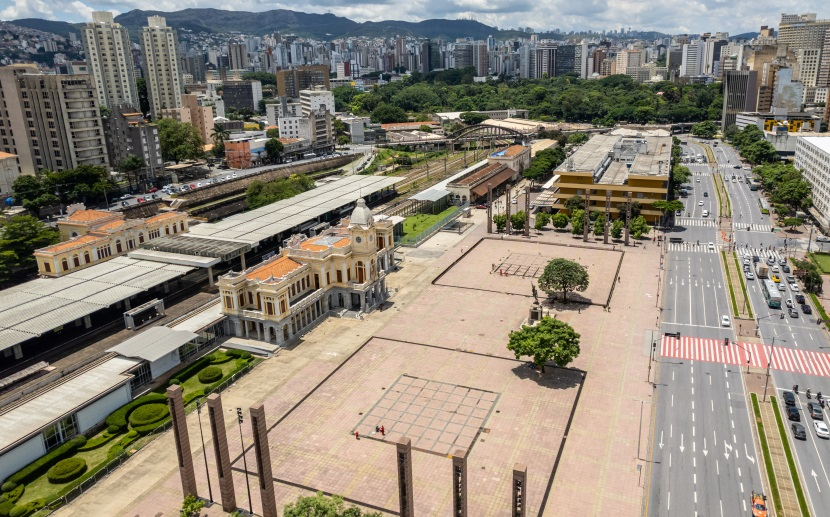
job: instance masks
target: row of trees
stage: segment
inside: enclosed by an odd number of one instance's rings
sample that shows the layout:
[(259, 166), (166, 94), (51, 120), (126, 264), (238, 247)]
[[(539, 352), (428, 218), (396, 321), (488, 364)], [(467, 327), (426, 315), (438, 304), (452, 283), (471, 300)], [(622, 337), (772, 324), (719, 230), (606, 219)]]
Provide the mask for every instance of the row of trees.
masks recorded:
[(37, 264), (33, 254), (36, 250), (59, 242), (59, 235), (57, 230), (41, 222), (35, 217), (28, 215), (18, 215), (6, 221), (0, 220), (0, 284), (6, 284), (12, 280), (21, 281), (37, 271)]
[(520, 108), (529, 109), (531, 118), (549, 121), (559, 120), (588, 122), (607, 127), (619, 121), (639, 123), (658, 122), (683, 122), (720, 119), (723, 100), (720, 85), (678, 85), (667, 81), (649, 85), (638, 83), (626, 75), (616, 75), (598, 80), (583, 80), (573, 73), (548, 79), (489, 80), (483, 83), (474, 83), (475, 69), (471, 68), (426, 74), (415, 73), (402, 81), (391, 82), (366, 92), (359, 92), (347, 86), (333, 88), (337, 110), (351, 111), (356, 114), (372, 114), (380, 107), (384, 116), (372, 117), (385, 120), (393, 107), (409, 113), (429, 113), (441, 111), (481, 111)]
[[(565, 230), (570, 224), (572, 235), (582, 235), (584, 227), (584, 209), (573, 209), (570, 217), (561, 211), (552, 215), (542, 212), (536, 214), (534, 226), (535, 230), (542, 230), (549, 224), (560, 230)], [(632, 216), (629, 230), (634, 237), (638, 239), (650, 232), (651, 228), (642, 215)], [(604, 235), (605, 222), (605, 215), (599, 211), (591, 211), (589, 214), (590, 230), (596, 236)], [(612, 238), (621, 239), (626, 223), (622, 217), (612, 221), (609, 231)], [(520, 211), (510, 215), (511, 228), (518, 231), (524, 230), (525, 224), (525, 211)], [(502, 232), (506, 229), (507, 216), (503, 214), (496, 214), (492, 218), (498, 232)]]
[(732, 124), (724, 132), (723, 137), (731, 142), (734, 147), (738, 149), (740, 155), (751, 164), (756, 165), (778, 161), (777, 153), (773, 145), (765, 139), (764, 134), (756, 125), (748, 125), (741, 130)]
[(92, 201), (94, 205), (109, 192), (115, 190), (116, 186), (104, 166), (82, 165), (76, 168), (59, 171), (42, 170), (34, 175), (21, 175), (14, 182), (11, 189), (15, 192), (14, 203), (20, 205), (34, 213), (39, 213), (42, 208), (49, 206), (60, 204), (64, 205), (81, 202), (86, 204)]

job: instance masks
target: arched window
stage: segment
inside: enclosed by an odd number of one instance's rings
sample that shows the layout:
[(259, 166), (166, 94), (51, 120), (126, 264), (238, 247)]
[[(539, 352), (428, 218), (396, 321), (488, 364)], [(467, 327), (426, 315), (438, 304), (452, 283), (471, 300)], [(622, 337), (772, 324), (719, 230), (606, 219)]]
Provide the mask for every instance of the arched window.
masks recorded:
[(80, 259), (78, 255), (76, 253), (72, 258), (74, 266), (75, 267), (80, 267)]
[(84, 263), (86, 264), (90, 263), (90, 255), (89, 251), (85, 251), (84, 254)]
[(181, 231), (185, 231), (185, 224), (182, 220), (180, 223), (180, 229)]
[(63, 258), (61, 262), (62, 268), (63, 271), (67, 271), (69, 269), (68, 264), (68, 262), (66, 258)]
[(71, 233), (71, 237), (74, 238), (78, 236), (78, 233), (74, 231)]
[(175, 224), (175, 222), (172, 226), (173, 232), (175, 235), (177, 232), (177, 228)]
[(138, 238), (139, 236), (139, 244), (144, 243), (144, 236), (143, 232), (140, 232)]
[(116, 240), (116, 253), (121, 253), (122, 251), (122, 244), (120, 240)]
[(169, 235), (170, 232), (169, 227), (165, 227), (165, 235)]
[(366, 280), (366, 275), (365, 266), (361, 260), (356, 263), (356, 272), (357, 280), (356, 278), (357, 283), (361, 284)]

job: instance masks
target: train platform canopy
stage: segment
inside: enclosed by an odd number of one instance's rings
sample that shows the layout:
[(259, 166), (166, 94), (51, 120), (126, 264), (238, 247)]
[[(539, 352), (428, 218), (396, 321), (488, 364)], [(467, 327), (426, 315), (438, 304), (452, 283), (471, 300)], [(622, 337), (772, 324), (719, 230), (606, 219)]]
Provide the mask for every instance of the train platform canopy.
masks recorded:
[(128, 256), (132, 258), (204, 268), (213, 266), (221, 262), (227, 262), (250, 251), (252, 247), (250, 243), (238, 240), (213, 238), (200, 235), (179, 234), (157, 238), (141, 245), (140, 249), (129, 252)]
[(195, 268), (189, 266), (139, 260), (121, 256), (57, 278), (40, 278), (0, 291), (0, 351), (11, 347), (78, 320), (190, 272)]
[(487, 164), (489, 160), (485, 159), (475, 163), (461, 171), (434, 185), (430, 188), (413, 195), (409, 199), (420, 201), (430, 201), (435, 202), (452, 193), (446, 188), (448, 184), (452, 183), (478, 168)]
[(219, 222), (202, 224), (190, 227), (189, 234), (208, 237), (246, 242), (255, 248), (262, 241), (273, 238), (287, 231), (295, 229), (299, 232), (301, 226), (314, 221), (326, 214), (352, 205), (357, 199), (365, 197), (392, 186), (403, 179), (399, 177), (369, 176), (347, 176), (334, 181), (328, 181), (315, 188), (288, 199), (276, 202), (257, 209), (228, 217)]
[(183, 330), (177, 330), (164, 326), (151, 328), (107, 350), (109, 352), (114, 352), (124, 357), (141, 359), (151, 362), (157, 361), (198, 337), (195, 333)]

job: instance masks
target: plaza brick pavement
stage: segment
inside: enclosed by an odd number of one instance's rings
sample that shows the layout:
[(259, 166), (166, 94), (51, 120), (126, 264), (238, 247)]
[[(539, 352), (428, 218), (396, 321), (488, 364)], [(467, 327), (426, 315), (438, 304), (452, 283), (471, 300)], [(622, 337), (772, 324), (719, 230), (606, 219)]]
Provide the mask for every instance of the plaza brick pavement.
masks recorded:
[[(488, 377), (488, 366), (513, 359), (504, 348), (507, 333), (527, 317), (528, 297), (505, 294), (475, 297), (472, 290), (430, 285), (431, 281), (484, 235), (483, 216), (476, 210), (474, 228), (461, 236), (441, 232), (416, 250), (406, 250), (402, 269), (388, 277), (390, 288), (399, 288), (387, 310), (370, 314), (365, 321), (330, 318), (307, 335), (301, 343), (265, 362), (223, 394), (239, 507), (248, 508), (234, 408), (265, 401), (268, 425), (274, 429), (269, 436), (279, 507), (312, 489), (339, 489), (368, 503), (366, 509), (397, 510), (396, 479), (387, 463), (394, 461), (392, 448), (368, 439), (358, 442), (352, 437), (326, 428), (324, 417), (350, 429), (361, 421), (356, 407), (370, 409), (401, 373), (480, 388), (520, 393), (515, 383), (539, 386), (526, 377), (531, 370), (514, 361), (514, 379), (504, 375)], [(651, 329), (656, 329), (659, 251), (651, 245), (647, 248), (626, 248), (621, 267), (621, 281), (615, 285), (609, 313), (602, 307), (553, 307), (554, 315), (572, 324), (581, 335), (581, 356), (570, 366), (588, 372), (543, 515), (640, 515), (643, 495), (636, 459), (648, 451), (649, 403), (639, 427), (641, 400), (651, 401), (651, 385), (646, 382)], [(177, 516), (181, 498), (172, 435), (166, 432), (104, 481), (63, 509), (57, 515), (121, 515), (135, 517)], [(551, 450), (558, 445), (534, 434), (536, 412), (517, 409), (522, 416), (507, 420), (493, 413), (486, 424), (492, 430), (472, 450), (486, 469), (471, 476), (471, 494), (490, 494), (481, 515), (507, 515), (501, 487), (520, 451), (537, 450), (539, 459), (526, 458), (533, 471), (551, 469)], [(449, 515), (450, 490), (446, 458), (420, 452), (415, 456), (416, 494), (430, 505), (418, 508), (421, 515)], [(196, 413), (187, 418), (200, 496), (208, 496)], [(568, 399), (556, 397), (549, 403), (563, 414), (541, 419), (554, 438), (562, 432)], [(320, 384), (307, 401), (318, 400), (326, 414), (318, 418), (305, 402), (279, 424), (277, 420)], [(531, 478), (528, 503), (538, 505), (544, 488)], [(543, 232), (542, 240), (580, 243), (569, 235)], [(466, 357), (467, 351), (479, 353), (466, 370), (452, 356)], [(212, 454), (208, 454), (214, 497), (218, 497)], [(363, 348), (325, 383), (319, 384), (366, 342)], [(251, 444), (247, 412), (243, 433), (247, 447)], [(213, 505), (203, 515), (223, 515), (220, 505)], [(439, 484), (441, 497), (422, 495)], [(551, 376), (545, 382), (559, 382), (573, 373)], [(495, 409), (508, 410), (507, 399), (500, 399)], [(259, 510), (259, 496), (254, 489), (253, 508)], [(253, 456), (248, 454), (248, 470), (255, 471)], [(423, 352), (440, 341), (445, 348)], [(574, 386), (549, 392), (573, 393)], [(506, 438), (488, 440), (501, 430)], [(298, 459), (280, 466), (290, 455)], [(435, 470), (435, 481), (424, 477)], [(344, 479), (344, 462), (351, 467)], [(418, 346), (390, 340), (414, 341)], [(638, 436), (642, 438), (641, 452), (637, 450)], [(340, 382), (349, 389), (338, 392)], [(508, 421), (514, 433), (506, 433)], [(343, 399), (346, 407), (334, 406)]]

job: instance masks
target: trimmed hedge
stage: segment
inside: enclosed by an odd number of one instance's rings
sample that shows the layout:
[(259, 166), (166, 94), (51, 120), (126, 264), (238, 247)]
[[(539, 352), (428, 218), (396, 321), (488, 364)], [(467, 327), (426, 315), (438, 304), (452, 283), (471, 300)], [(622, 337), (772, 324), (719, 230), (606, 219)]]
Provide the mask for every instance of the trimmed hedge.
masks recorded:
[(120, 455), (126, 448), (140, 437), (140, 435), (138, 431), (132, 428), (128, 433), (117, 442), (109, 449), (107, 454), (108, 460), (110, 460)]
[(127, 418), (132, 410), (145, 404), (162, 402), (166, 402), (166, 395), (158, 393), (149, 393), (123, 406), (112, 413), (105, 420), (108, 426), (116, 426), (119, 432), (123, 432), (127, 430)]
[(14, 503), (19, 500), (22, 496), (25, 490), (25, 485), (19, 485), (14, 488), (0, 495), (0, 503), (5, 502), (9, 502)]
[(227, 349), (227, 355), (241, 359), (250, 359), (252, 356), (250, 352), (236, 349)]
[(129, 416), (129, 422), (132, 427), (143, 426), (157, 422), (163, 419), (169, 415), (169, 409), (166, 404), (156, 403), (152, 403), (143, 405), (135, 409)]
[(214, 366), (208, 366), (198, 373), (198, 378), (199, 382), (203, 384), (210, 384), (215, 382), (219, 380), (223, 377), (223, 373), (220, 367)]
[(221, 351), (218, 351), (214, 353), (207, 356), (209, 358), (210, 364), (214, 365), (218, 364), (222, 364), (227, 362), (233, 359), (233, 356), (227, 354)]
[(84, 436), (78, 436), (63, 444), (52, 451), (34, 461), (22, 469), (8, 477), (6, 481), (14, 483), (15, 486), (28, 483), (33, 481), (50, 469), (53, 465), (61, 460), (74, 454), (79, 448), (84, 446), (88, 442)]
[(200, 372), (204, 368), (210, 364), (210, 360), (206, 356), (199, 359), (183, 370), (177, 373), (175, 377), (176, 378), (183, 383), (187, 380)]
[[(4, 492), (11, 492), (11, 491), (16, 489), (17, 488), (17, 484), (10, 482), (7, 481), (0, 485), (0, 491)], [(3, 500), (1, 499), (0, 499), (1, 502)]]
[(69, 482), (82, 475), (87, 469), (87, 464), (84, 459), (76, 457), (63, 459), (48, 470), (47, 474), (47, 478), (50, 483), (57, 484), (61, 484)]
[(181, 384), (181, 381), (177, 378), (173, 378), (168, 381), (168, 386), (179, 385)]
[(113, 439), (120, 434), (116, 429), (116, 433), (110, 433), (109, 430), (100, 436), (89, 440), (85, 446), (79, 448), (78, 451), (87, 451), (96, 449), (104, 445), (109, 442)]
[(43, 499), (37, 499), (22, 505), (14, 507), (9, 514), (9, 517), (26, 517), (32, 514), (46, 505), (46, 501)]

